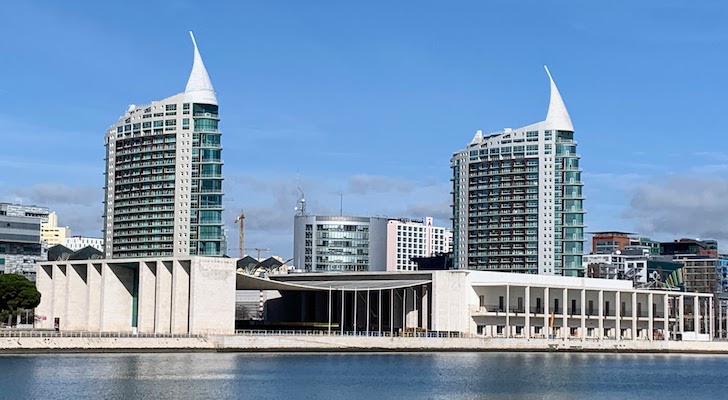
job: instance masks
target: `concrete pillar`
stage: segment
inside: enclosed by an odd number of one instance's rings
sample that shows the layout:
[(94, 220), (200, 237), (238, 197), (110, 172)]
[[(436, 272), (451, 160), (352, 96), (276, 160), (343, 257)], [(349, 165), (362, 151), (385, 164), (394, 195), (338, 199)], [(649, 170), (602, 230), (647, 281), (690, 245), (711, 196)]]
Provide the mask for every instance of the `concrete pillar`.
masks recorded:
[(345, 292), (343, 288), (341, 290), (341, 305), (340, 326), (340, 331), (343, 336), (344, 331), (345, 319)]
[(711, 342), (714, 339), (715, 331), (714, 308), (714, 298), (716, 297), (708, 297), (709, 311), (709, 334)]
[(327, 321), (328, 325), (327, 327), (327, 331), (329, 335), (331, 334), (332, 318), (332, 289), (330, 286), (328, 292), (327, 313)]
[(132, 329), (132, 315), (133, 301), (132, 294), (134, 282), (134, 270), (126, 266), (120, 262), (107, 262), (102, 264), (102, 288), (101, 317), (100, 330), (112, 332), (130, 332)]
[(621, 330), (621, 296), (619, 291), (615, 291), (615, 301), (616, 305), (615, 310), (615, 331), (616, 329), (615, 337), (618, 341), (622, 339)]
[(171, 319), (171, 325), (172, 333), (188, 333), (189, 329), (190, 270), (190, 266), (188, 261), (182, 261), (174, 260), (172, 272), (172, 296)]
[(382, 291), (381, 288), (378, 292), (378, 319), (377, 317), (378, 325), (378, 335), (381, 336), (382, 334)]
[(653, 341), (654, 333), (653, 335), (654, 325), (653, 304), (653, 293), (649, 293), (648, 296), (648, 339), (649, 341)]
[(406, 314), (407, 316), (407, 288), (403, 288), (402, 291), (402, 333), (404, 334), (407, 327)]
[(723, 320), (722, 306), (722, 302), (718, 301), (718, 336), (719, 338), (723, 338), (723, 332), (722, 328), (723, 324), (722, 320)]
[(585, 289), (581, 289), (580, 298), (580, 315), (581, 319), (580, 334), (580, 339), (584, 342), (586, 335), (586, 294)]
[(36, 282), (36, 287), (39, 292), (42, 293), (40, 304), (36, 307), (35, 314), (36, 317), (45, 317), (45, 319), (39, 319), (34, 325), (35, 328), (42, 329), (53, 329), (53, 287), (54, 283), (52, 278), (54, 268), (53, 265), (41, 265), (37, 267)]
[(417, 288), (416, 286), (412, 288), (413, 298), (413, 323), (415, 328), (421, 328), (420, 315), (419, 299), (418, 295)]
[(68, 330), (83, 331), (87, 330), (88, 314), (88, 304), (86, 282), (87, 278), (85, 262), (82, 264), (69, 264), (66, 268), (66, 284), (65, 291), (66, 295), (65, 312), (65, 320), (62, 324), (64, 330)]
[(506, 284), (506, 290), (505, 313), (505, 321), (506, 319), (505, 326), (505, 337), (508, 338), (510, 337), (510, 329), (511, 331), (510, 322), (510, 285)]
[(530, 305), (530, 293), (531, 289), (530, 286), (525, 286), (525, 294), (524, 298), (525, 302), (525, 321), (524, 325), (525, 333), (525, 338), (530, 339), (531, 337), (530, 314), (531, 314)]
[(632, 308), (631, 312), (632, 318), (632, 331), (631, 336), (632, 340), (636, 340), (637, 338), (637, 323), (638, 319), (637, 312), (637, 292), (633, 291), (632, 294)]
[(598, 329), (599, 331), (597, 336), (599, 340), (604, 339), (604, 309), (603, 311), (604, 305), (604, 294), (603, 290), (599, 290), (598, 295), (598, 303), (599, 301), (598, 310)]
[(356, 288), (355, 288), (353, 292), (354, 299), (353, 304), (353, 331), (356, 332), (358, 331), (358, 322), (357, 318), (358, 314), (357, 312), (358, 300), (358, 292)]
[(139, 262), (139, 278), (138, 301), (138, 331), (141, 333), (155, 333), (156, 294), (156, 277), (157, 261)]
[(430, 308), (428, 303), (430, 298), (428, 287), (427, 285), (423, 285), (422, 296), (421, 298), (422, 326), (425, 330), (430, 330), (430, 317), (429, 319)]
[(699, 298), (696, 294), (694, 297), (693, 295), (693, 323), (694, 331), (696, 335), (700, 333), (700, 319)]
[(370, 290), (368, 289), (367, 288), (366, 295), (366, 335), (369, 336), (370, 324)]
[(547, 286), (544, 290), (543, 311), (544, 315), (543, 320), (543, 333), (545, 338), (549, 340), (551, 333), (551, 327), (549, 323), (550, 319), (550, 310), (549, 289)]
[(100, 321), (101, 315), (100, 311), (101, 297), (101, 264), (89, 262), (86, 269), (86, 279), (87, 277), (86, 287), (88, 303), (88, 311), (87, 330), (92, 331), (100, 331)]
[(51, 320), (50, 326), (54, 327), (54, 321), (57, 317), (59, 320), (61, 330), (65, 330), (67, 323), (66, 313), (67, 291), (67, 286), (66, 282), (67, 278), (67, 273), (69, 266), (65, 264), (54, 264), (52, 273), (53, 279), (53, 298), (52, 305), (53, 309), (51, 315), (47, 317)]
[(669, 295), (665, 293), (663, 303), (664, 326), (663, 332), (664, 340), (669, 340), (670, 333), (669, 328)]
[(158, 261), (156, 266), (155, 315), (155, 333), (168, 333), (172, 332), (171, 327), (172, 293), (172, 278), (173, 262), (171, 261)]
[(393, 336), (394, 330), (394, 289), (390, 289), (390, 336)]
[(685, 331), (684, 316), (684, 296), (682, 293), (679, 297), (679, 331), (681, 334)]
[(562, 331), (563, 331), (562, 335), (563, 341), (567, 339), (569, 335), (568, 316), (568, 289), (565, 287), (562, 291), (562, 301), (563, 305), (562, 320)]

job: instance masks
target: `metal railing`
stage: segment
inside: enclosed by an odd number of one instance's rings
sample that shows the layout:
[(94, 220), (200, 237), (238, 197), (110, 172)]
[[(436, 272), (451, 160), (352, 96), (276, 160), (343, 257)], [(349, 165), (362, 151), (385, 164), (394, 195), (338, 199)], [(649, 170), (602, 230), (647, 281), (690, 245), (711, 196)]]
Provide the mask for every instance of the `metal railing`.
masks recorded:
[(25, 337), (32, 338), (202, 338), (207, 335), (200, 335), (187, 333), (183, 334), (161, 333), (144, 333), (122, 332), (97, 332), (75, 331), (54, 331), (32, 330), (14, 330), (8, 329), (6, 330), (0, 330), (0, 338), (21, 338)]
[(369, 337), (407, 337), (411, 338), (415, 337), (420, 338), (462, 338), (473, 337), (473, 335), (459, 332), (437, 331), (408, 331), (402, 332), (398, 330), (392, 332), (384, 329), (381, 333), (377, 330), (363, 331), (344, 331), (343, 333), (338, 329), (332, 328), (331, 333), (327, 330), (236, 330), (234, 335), (245, 336), (346, 336)]

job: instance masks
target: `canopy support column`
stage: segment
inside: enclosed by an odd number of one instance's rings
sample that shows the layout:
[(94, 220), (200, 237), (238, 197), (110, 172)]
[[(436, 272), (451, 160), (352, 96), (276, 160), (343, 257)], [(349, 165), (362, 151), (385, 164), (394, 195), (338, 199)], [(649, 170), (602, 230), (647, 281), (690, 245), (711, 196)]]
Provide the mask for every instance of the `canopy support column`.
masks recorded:
[(382, 290), (380, 289), (378, 295), (379, 293), (378, 306), (378, 319), (377, 317), (378, 323), (378, 333), (380, 337), (382, 333)]
[(366, 335), (369, 336), (370, 320), (370, 291), (371, 290), (367, 289), (366, 310), (367, 310), (366, 321)]
[(332, 291), (331, 287), (329, 287), (328, 296), (328, 302), (327, 306), (328, 316), (328, 334), (331, 335), (331, 330), (332, 310)]

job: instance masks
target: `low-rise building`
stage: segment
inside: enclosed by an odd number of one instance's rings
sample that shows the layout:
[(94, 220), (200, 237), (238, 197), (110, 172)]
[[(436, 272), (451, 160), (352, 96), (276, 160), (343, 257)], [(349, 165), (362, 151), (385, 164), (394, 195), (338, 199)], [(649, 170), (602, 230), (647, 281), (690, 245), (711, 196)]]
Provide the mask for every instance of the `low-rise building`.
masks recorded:
[(672, 242), (660, 242), (660, 254), (667, 255), (683, 255), (690, 254), (695, 255), (718, 256), (718, 244), (716, 240), (707, 240), (691, 239), (681, 238), (683, 239), (678, 239)]
[(39, 327), (86, 331), (193, 334), (232, 334), (234, 329), (236, 290), (277, 292), (267, 297), (259, 296), (261, 308), (246, 314), (249, 319), (260, 319), (255, 329), (300, 329), (382, 336), (443, 333), (449, 336), (576, 340), (711, 340), (715, 335), (716, 314), (721, 321), (723, 310), (714, 310), (713, 293), (691, 293), (635, 288), (630, 281), (465, 270), (252, 275), (236, 269), (236, 259), (192, 257), (178, 258), (115, 260), (70, 260), (42, 263), (39, 268), (37, 286), (43, 298), (35, 313), (41, 321)]
[(277, 290), (281, 295), (270, 305), (266, 304), (266, 320), (260, 325), (294, 327), (340, 333), (357, 332), (367, 336), (430, 334), (454, 336), (574, 340), (694, 340), (707, 341), (716, 336), (712, 293), (691, 293), (635, 288), (630, 281), (463, 270), (376, 273), (271, 275), (267, 278), (238, 274), (237, 288), (248, 290)]
[(62, 244), (66, 247), (72, 250), (76, 251), (89, 246), (100, 251), (104, 251), (104, 238), (98, 238), (79, 236), (71, 236), (73, 237), (66, 238)]
[(631, 280), (636, 287), (655, 287), (681, 291), (684, 287), (681, 278), (683, 264), (672, 260), (671, 256), (652, 255), (649, 248), (619, 250), (610, 254), (590, 254), (583, 257), (585, 276), (592, 278)]
[(618, 251), (629, 250), (647, 250), (648, 254), (655, 255), (660, 254), (660, 243), (649, 238), (636, 236), (632, 233), (616, 231), (602, 231), (600, 232), (592, 232), (592, 254), (612, 254)]

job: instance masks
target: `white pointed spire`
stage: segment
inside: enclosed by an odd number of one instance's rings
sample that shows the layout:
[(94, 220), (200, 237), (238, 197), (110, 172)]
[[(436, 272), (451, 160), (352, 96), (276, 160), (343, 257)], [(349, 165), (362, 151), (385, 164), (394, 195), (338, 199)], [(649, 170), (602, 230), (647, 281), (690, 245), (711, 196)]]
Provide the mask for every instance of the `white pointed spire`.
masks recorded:
[(477, 131), (470, 143), (471, 144), (476, 144), (482, 142), (483, 138), (483, 135), (482, 130), (477, 130)]
[(574, 131), (574, 129), (568, 112), (557, 87), (553, 79), (547, 66), (543, 65), (548, 75), (550, 82), (550, 100), (547, 115), (545, 121), (550, 129), (569, 131)]
[(192, 103), (209, 104), (218, 105), (215, 92), (199, 52), (195, 38), (192, 31), (189, 32), (194, 46), (194, 59), (191, 73), (189, 77), (185, 91), (185, 101)]

